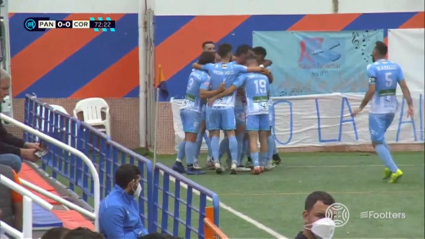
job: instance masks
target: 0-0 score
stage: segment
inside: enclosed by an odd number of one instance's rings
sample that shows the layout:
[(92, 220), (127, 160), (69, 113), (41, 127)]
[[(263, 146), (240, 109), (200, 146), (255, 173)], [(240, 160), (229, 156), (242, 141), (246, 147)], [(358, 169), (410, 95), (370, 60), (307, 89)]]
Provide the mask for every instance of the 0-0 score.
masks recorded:
[(60, 20), (56, 22), (56, 27), (59, 28), (72, 28), (72, 21), (70, 20), (66, 21), (68, 20), (64, 20), (60, 21)]

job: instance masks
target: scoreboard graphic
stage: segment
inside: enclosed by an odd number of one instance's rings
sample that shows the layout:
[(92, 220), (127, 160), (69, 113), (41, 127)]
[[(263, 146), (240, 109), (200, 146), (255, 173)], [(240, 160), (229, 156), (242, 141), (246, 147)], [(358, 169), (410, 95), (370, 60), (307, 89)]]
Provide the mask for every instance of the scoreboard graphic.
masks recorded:
[(92, 17), (88, 20), (53, 20), (49, 18), (37, 18), (29, 18), (25, 19), (24, 24), (24, 28), (28, 31), (45, 31), (48, 29), (92, 29), (96, 32), (101, 32), (99, 31), (106, 32), (115, 32), (115, 20), (113, 20), (109, 17), (104, 18), (102, 17)]

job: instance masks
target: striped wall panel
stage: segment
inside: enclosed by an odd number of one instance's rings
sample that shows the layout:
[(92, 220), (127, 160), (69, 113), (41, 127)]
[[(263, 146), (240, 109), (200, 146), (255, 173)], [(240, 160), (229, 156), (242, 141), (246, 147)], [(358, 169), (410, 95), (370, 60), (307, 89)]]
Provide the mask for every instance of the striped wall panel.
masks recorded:
[[(56, 20), (67, 19), (84, 20), (94, 16), (93, 14), (32, 14), (16, 13), (10, 15), (13, 92), (14, 97), (21, 98), (27, 93), (35, 93), (38, 97), (49, 98), (81, 98), (97, 96), (107, 98), (137, 97), (139, 89), (138, 48), (138, 14), (110, 14), (106, 15), (117, 21), (115, 33), (107, 32), (96, 32), (88, 30), (49, 30), (45, 32), (27, 32), (23, 27), (23, 21), (28, 17), (49, 17)], [(407, 13), (378, 13), (356, 14), (314, 15), (270, 15), (236, 16), (155, 16), (155, 65), (161, 64), (166, 78), (169, 97), (183, 97), (187, 78), (191, 69), (190, 65), (200, 54), (202, 41), (211, 40), (220, 43), (229, 43), (235, 46), (246, 43), (252, 43), (252, 31), (328, 31), (409, 28), (424, 28), (424, 12), (411, 12)], [(165, 101), (170, 99), (160, 99)]]
[[(47, 98), (73, 98), (98, 97), (109, 98), (138, 97), (137, 90), (139, 83), (138, 46), (138, 14), (27, 14), (15, 13), (10, 18), (11, 60), (13, 84), (12, 88), (14, 97), (21, 98), (27, 93), (35, 93), (38, 97)], [(49, 17), (56, 20), (87, 20), (91, 17), (110, 17), (116, 21), (116, 32), (96, 32), (86, 29), (55, 29), (42, 32), (29, 32), (24, 29), (23, 22), (27, 17)]]

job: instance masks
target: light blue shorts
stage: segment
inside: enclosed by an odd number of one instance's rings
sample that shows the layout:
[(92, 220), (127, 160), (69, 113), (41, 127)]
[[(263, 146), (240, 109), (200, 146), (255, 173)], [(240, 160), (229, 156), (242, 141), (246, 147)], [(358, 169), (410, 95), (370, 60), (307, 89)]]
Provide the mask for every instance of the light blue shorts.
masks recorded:
[(207, 119), (206, 122), (206, 126), (207, 130), (211, 131), (212, 130), (222, 130), (226, 131), (230, 130), (234, 130), (236, 129), (236, 125), (235, 114), (234, 108), (217, 108), (207, 107), (206, 110), (206, 115)]
[(387, 130), (391, 124), (393, 120), (395, 115), (394, 113), (384, 114), (376, 114), (370, 113), (369, 116), (369, 130), (371, 137), (371, 141), (374, 142), (379, 143), (383, 143), (385, 139), (385, 134)]
[(235, 112), (236, 124), (239, 125), (245, 125), (246, 118), (245, 107), (241, 106), (243, 107), (235, 107)]
[(270, 127), (269, 114), (262, 114), (260, 115), (248, 115), (246, 118), (246, 131), (270, 131)]
[(184, 109), (181, 109), (180, 112), (180, 116), (182, 123), (183, 127), (183, 131), (187, 133), (198, 133), (199, 131), (201, 120), (201, 113)]

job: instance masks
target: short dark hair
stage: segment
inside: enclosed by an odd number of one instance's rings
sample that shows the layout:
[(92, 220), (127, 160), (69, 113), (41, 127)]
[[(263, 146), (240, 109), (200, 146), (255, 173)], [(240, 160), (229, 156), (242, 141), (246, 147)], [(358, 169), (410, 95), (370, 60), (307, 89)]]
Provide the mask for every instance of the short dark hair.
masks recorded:
[(203, 52), (200, 56), (198, 60), (198, 64), (204, 65), (210, 63), (214, 63), (215, 61), (215, 54), (210, 52)]
[(253, 52), (254, 51), (256, 55), (261, 55), (265, 57), (267, 54), (266, 49), (260, 46), (253, 48)]
[(245, 44), (238, 46), (237, 50), (236, 48), (235, 56), (239, 57), (240, 56), (243, 54), (248, 54), (251, 49), (252, 51), (252, 49), (249, 45)]
[(387, 55), (388, 49), (387, 45), (383, 42), (381, 41), (377, 41), (375, 44), (375, 48), (376, 50), (380, 55), (385, 56)]
[(91, 229), (80, 227), (77, 228), (68, 232), (63, 238), (64, 239), (104, 239), (104, 238), (100, 233), (89, 230)]
[(306, 211), (310, 211), (313, 207), (316, 202), (319, 201), (323, 202), (324, 204), (329, 206), (336, 202), (335, 201), (333, 197), (328, 193), (323, 191), (315, 191), (308, 195), (305, 201), (305, 209)]
[(42, 239), (62, 239), (70, 230), (66, 228), (60, 227), (55, 227), (57, 228), (52, 228), (45, 232), (41, 238)]
[(218, 47), (218, 51), (217, 52), (219, 56), (223, 58), (227, 56), (228, 54), (232, 52), (233, 47), (229, 44), (226, 43), (222, 44)]
[(119, 167), (115, 173), (115, 184), (116, 184), (122, 188), (125, 189), (127, 186), (129, 182), (138, 178), (138, 175), (141, 175), (141, 171), (137, 166), (129, 164), (124, 164), (120, 166)]
[(257, 61), (256, 57), (254, 57), (256, 56), (252, 54), (248, 54), (245, 61), (247, 62), (250, 61)]
[(214, 45), (216, 44), (212, 41), (206, 41), (202, 43), (202, 48), (206, 48), (204, 47), (208, 44), (212, 44)]

